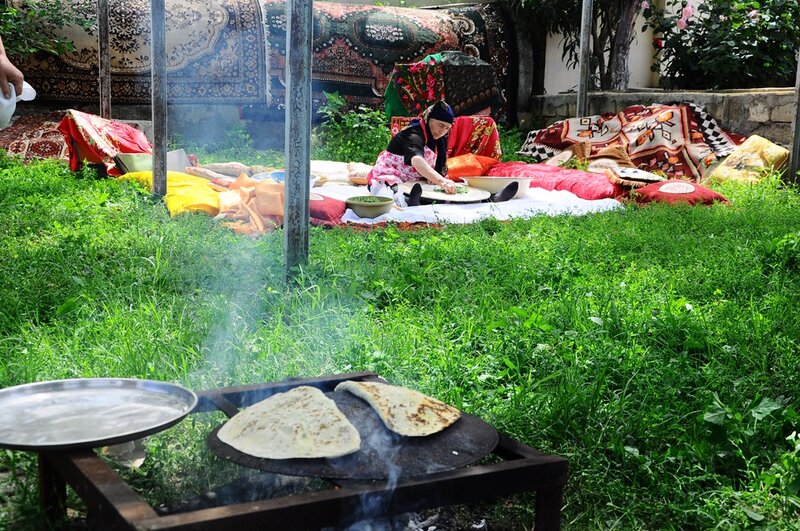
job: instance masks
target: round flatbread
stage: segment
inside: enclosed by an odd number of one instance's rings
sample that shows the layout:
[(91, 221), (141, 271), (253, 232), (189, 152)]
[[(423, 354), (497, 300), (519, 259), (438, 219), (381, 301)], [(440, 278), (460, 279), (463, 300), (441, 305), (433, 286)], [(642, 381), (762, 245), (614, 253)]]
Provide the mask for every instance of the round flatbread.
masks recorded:
[(359, 433), (331, 399), (318, 389), (310, 386), (300, 386), (283, 393), (276, 394), (243, 410), (231, 418), (218, 432), (218, 439), (241, 452), (255, 457), (274, 459), (309, 458), (334, 458), (354, 453), (360, 449), (361, 441)]
[(422, 198), (434, 201), (445, 201), (455, 203), (465, 203), (482, 201), (488, 199), (491, 194), (485, 190), (456, 183), (456, 186), (467, 192), (449, 194), (445, 192), (435, 190), (441, 190), (440, 186), (427, 183), (423, 181), (410, 181), (399, 184), (399, 190), (406, 194), (409, 194), (413, 186), (418, 183), (422, 186)]
[(335, 391), (347, 391), (369, 403), (377, 413), (388, 429), (403, 436), (416, 437), (425, 436), (440, 432), (458, 420), (461, 415), (459, 410), (445, 403), (411, 389), (378, 382), (346, 381), (336, 385)]

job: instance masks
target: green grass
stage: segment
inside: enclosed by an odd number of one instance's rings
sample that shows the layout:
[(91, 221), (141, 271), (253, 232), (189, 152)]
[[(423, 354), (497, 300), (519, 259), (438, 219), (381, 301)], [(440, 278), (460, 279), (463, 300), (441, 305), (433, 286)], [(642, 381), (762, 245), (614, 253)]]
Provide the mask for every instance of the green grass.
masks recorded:
[[(580, 217), (548, 217), (409, 231), (388, 228), (370, 231), (310, 229), (310, 258), (293, 287), (284, 286), (281, 232), (255, 239), (236, 236), (203, 215), (168, 216), (163, 206), (130, 183), (96, 179), (89, 173), (74, 175), (58, 162), (24, 165), (0, 158), (0, 387), (55, 378), (101, 376), (146, 378), (179, 382), (195, 389), (369, 369), (394, 382), (424, 391), (481, 417), (525, 443), (570, 459), (562, 522), (569, 529), (685, 529), (734, 528), (799, 529), (800, 443), (790, 435), (800, 427), (797, 399), (800, 388), (800, 193), (772, 178), (762, 185), (722, 187), (732, 204), (709, 207), (629, 206), (623, 210)], [(148, 458), (140, 471), (121, 471), (151, 502), (176, 501), (181, 493), (203, 492), (240, 471), (213, 458), (204, 447), (203, 436), (221, 418), (199, 416), (148, 440)], [(31, 529), (40, 522), (36, 507), (35, 463), (28, 453), (0, 452), (0, 529)], [(494, 529), (530, 529), (534, 509), (530, 496), (480, 507)]]

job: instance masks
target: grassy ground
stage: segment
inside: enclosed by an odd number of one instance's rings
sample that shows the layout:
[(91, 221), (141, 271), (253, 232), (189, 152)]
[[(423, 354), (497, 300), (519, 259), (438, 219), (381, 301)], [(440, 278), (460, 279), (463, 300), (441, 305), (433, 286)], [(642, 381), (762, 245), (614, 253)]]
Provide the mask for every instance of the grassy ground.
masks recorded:
[[(410, 231), (311, 230), (309, 262), (292, 288), (282, 283), (282, 233), (255, 239), (235, 236), (200, 214), (169, 219), (163, 206), (130, 184), (71, 174), (61, 163), (47, 162), (26, 167), (0, 158), (0, 387), (47, 379), (100, 376), (131, 377), (176, 381), (195, 389), (368, 369), (395, 382), (419, 389), (477, 415), (529, 445), (569, 458), (570, 472), (562, 520), (568, 529), (617, 529), (800, 528), (800, 443), (797, 439), (800, 380), (800, 194), (773, 179), (760, 186), (723, 188), (733, 204), (710, 207), (638, 207), (583, 217), (549, 217)], [(175, 501), (180, 492), (200, 492), (228, 481), (235, 468), (217, 463), (204, 447), (203, 436), (220, 418), (190, 421), (148, 440), (148, 458), (141, 470), (122, 473), (154, 503)], [(37, 526), (35, 463), (29, 454), (0, 451), (0, 528), (23, 529)], [(471, 509), (494, 529), (529, 529), (533, 518), (530, 496)]]

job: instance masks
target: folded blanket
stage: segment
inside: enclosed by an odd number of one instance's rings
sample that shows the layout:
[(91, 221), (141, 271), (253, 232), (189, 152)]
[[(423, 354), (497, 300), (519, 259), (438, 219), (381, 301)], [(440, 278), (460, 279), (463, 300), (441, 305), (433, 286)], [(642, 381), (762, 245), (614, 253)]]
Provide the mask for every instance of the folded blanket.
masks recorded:
[(618, 113), (575, 118), (557, 122), (545, 128), (529, 133), (519, 153), (533, 158), (537, 161), (544, 161), (579, 143), (589, 143), (593, 152), (615, 145), (622, 146), (635, 166), (650, 172), (660, 171), (668, 175), (697, 181), (704, 177), (709, 167), (720, 157), (728, 156), (737, 145), (743, 142), (745, 137), (723, 130), (701, 107), (691, 104), (660, 105), (653, 104), (648, 106), (637, 105), (629, 107)]

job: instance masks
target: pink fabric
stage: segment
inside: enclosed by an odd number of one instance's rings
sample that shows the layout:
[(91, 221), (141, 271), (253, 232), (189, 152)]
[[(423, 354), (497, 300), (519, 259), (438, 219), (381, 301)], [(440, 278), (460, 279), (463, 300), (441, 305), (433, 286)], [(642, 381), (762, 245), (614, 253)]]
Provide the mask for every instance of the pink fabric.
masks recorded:
[[(383, 151), (378, 157), (376, 163), (368, 177), (368, 183), (370, 184), (375, 181), (382, 182), (389, 186), (404, 182), (424, 179), (421, 175), (413, 166), (405, 164), (404, 156), (393, 154), (387, 151)], [(436, 162), (436, 153), (425, 145), (424, 152), (425, 160), (433, 167)]]
[(506, 162), (495, 165), (487, 172), (489, 176), (500, 177), (520, 177), (533, 178), (530, 186), (550, 190), (559, 190), (568, 191), (581, 198), (590, 200), (620, 197), (626, 191), (621, 185), (611, 182), (605, 174), (592, 173), (579, 170), (567, 169), (552, 165), (542, 164), (533, 164), (521, 162)]

